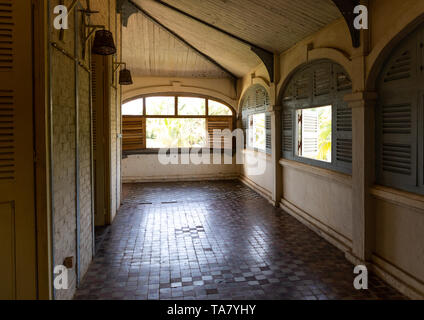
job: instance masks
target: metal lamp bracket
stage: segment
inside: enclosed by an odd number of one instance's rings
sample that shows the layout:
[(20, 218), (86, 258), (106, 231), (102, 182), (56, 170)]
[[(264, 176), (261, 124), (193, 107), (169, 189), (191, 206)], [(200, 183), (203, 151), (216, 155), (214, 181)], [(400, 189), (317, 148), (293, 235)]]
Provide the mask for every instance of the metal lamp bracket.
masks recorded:
[(122, 62), (116, 62), (112, 63), (114, 64), (113, 74), (114, 73), (118, 70), (119, 67), (123, 65), (125, 70), (126, 68), (126, 63)]
[(82, 56), (84, 60), (86, 51), (87, 44), (88, 42), (95, 33), (96, 31), (101, 29), (105, 29), (105, 26), (101, 25), (86, 25), (84, 21), (84, 29), (85, 37), (84, 42)]
[[(87, 24), (87, 20), (86, 18), (91, 16), (91, 15), (99, 13), (99, 11), (92, 11), (90, 8), (90, 2), (91, 1), (87, 0), (87, 9), (77, 10), (82, 13), (83, 19), (82, 18), (83, 24), (84, 40), (84, 44), (82, 52), (82, 57), (85, 58), (85, 55), (87, 43), (97, 30), (101, 29), (105, 29), (105, 26), (101, 25), (93, 25)], [(67, 8), (67, 12), (68, 16), (75, 10), (78, 4), (82, 8), (84, 8), (80, 0), (72, 0), (71, 4)], [(65, 29), (61, 29), (59, 37), (60, 40), (63, 41)]]
[[(82, 5), (80, 0), (73, 0), (71, 4), (68, 6), (67, 7), (67, 16), (69, 16), (76, 8), (78, 4), (80, 6), (78, 7), (84, 8), (84, 6)], [(90, 8), (90, 2), (91, 1), (87, 0), (87, 9), (79, 10), (79, 11), (83, 13), (84, 21), (85, 24), (85, 17), (95, 13), (99, 13), (99, 11), (91, 11)], [(59, 40), (63, 41), (64, 35), (65, 30), (63, 29), (60, 30)], [(64, 5), (64, 0), (61, 0), (61, 4)]]

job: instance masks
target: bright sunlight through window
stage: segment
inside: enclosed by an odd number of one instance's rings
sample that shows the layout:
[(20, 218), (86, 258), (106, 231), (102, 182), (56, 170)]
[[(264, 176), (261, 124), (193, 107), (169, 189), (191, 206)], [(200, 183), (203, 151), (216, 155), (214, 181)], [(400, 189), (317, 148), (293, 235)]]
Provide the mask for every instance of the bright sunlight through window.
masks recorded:
[(172, 118), (148, 119), (146, 124), (147, 130), (146, 134), (147, 140), (147, 148), (184, 148), (201, 147), (206, 144), (206, 120), (198, 118), (194, 119)]
[(301, 157), (328, 162), (332, 162), (331, 148), (332, 150), (332, 106), (324, 106), (322, 107), (298, 110), (297, 111), (297, 119), (298, 123), (297, 127), (298, 145), (297, 155)]
[(209, 100), (208, 106), (209, 112), (209, 116), (230, 116), (232, 115), (232, 111), (225, 105), (221, 103), (211, 100)]
[(265, 150), (266, 146), (266, 140), (265, 113), (259, 113), (261, 114), (256, 114), (249, 116), (248, 147), (263, 151)]
[(138, 116), (143, 115), (143, 99), (138, 99), (129, 102), (122, 105), (122, 115), (127, 116)]
[(182, 97), (178, 97), (178, 115), (185, 116), (192, 116), (205, 115), (206, 111), (206, 99), (200, 98)]
[(184, 96), (148, 96), (124, 104), (122, 108), (123, 112), (123, 150), (133, 152), (139, 150), (151, 149), (154, 150), (164, 148), (198, 148), (210, 147), (213, 143), (213, 136), (212, 134), (215, 129), (220, 130), (233, 130), (233, 125), (234, 119), (232, 109), (226, 105), (216, 101), (210, 100), (206, 97)]
[(146, 98), (146, 114), (152, 116), (154, 116), (175, 115), (175, 97), (170, 96), (172, 97), (150, 97)]

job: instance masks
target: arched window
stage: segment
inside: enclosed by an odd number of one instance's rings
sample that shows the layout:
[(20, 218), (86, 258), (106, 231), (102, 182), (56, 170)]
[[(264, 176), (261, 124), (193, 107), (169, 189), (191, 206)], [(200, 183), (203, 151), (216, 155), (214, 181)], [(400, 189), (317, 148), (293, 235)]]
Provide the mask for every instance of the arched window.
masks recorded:
[(386, 62), (379, 77), (377, 86), (378, 94), (378, 101), (376, 111), (376, 177), (379, 184), (412, 192), (424, 194), (424, 161), (423, 157), (424, 147), (424, 123), (423, 119), (424, 115), (423, 99), (424, 85), (424, 73), (423, 69), (424, 61), (423, 51), (424, 35), (424, 27), (421, 26), (400, 43), (392, 52)]
[(123, 151), (131, 151), (156, 150), (162, 148), (174, 148), (213, 147), (213, 136), (214, 130), (233, 130), (234, 117), (234, 113), (232, 109), (224, 103), (205, 97), (182, 95), (164, 95), (160, 96), (145, 96), (129, 101), (122, 105), (123, 125)]
[(270, 103), (269, 94), (263, 86), (259, 85), (254, 85), (249, 88), (245, 94), (241, 104), (242, 127), (245, 133), (245, 138), (246, 148), (264, 152), (271, 154), (271, 116), (268, 110)]
[(282, 100), (283, 111), (282, 118), (282, 154), (283, 158), (334, 170), (346, 173), (351, 173), (352, 159), (352, 112), (344, 100), (344, 96), (352, 91), (352, 85), (350, 77), (341, 66), (328, 60), (319, 60), (301, 67), (293, 74), (285, 88)]

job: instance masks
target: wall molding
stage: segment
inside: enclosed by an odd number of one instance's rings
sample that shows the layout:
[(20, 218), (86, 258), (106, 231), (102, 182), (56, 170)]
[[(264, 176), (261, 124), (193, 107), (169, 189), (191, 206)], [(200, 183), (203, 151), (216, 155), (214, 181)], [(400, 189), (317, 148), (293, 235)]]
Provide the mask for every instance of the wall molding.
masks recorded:
[(351, 251), (352, 245), (352, 240), (339, 233), (330, 227), (326, 225), (319, 220), (309, 214), (290, 202), (285, 199), (281, 199), (280, 208), (295, 218), (300, 222), (316, 233), (323, 238), (343, 252), (347, 252)]
[(158, 176), (132, 177), (123, 177), (122, 180), (123, 183), (136, 183), (169, 182), (180, 182), (185, 181), (189, 182), (204, 181), (229, 180), (235, 180), (239, 179), (239, 173), (217, 173), (215, 174), (210, 174), (182, 175)]
[(393, 204), (409, 209), (416, 211), (419, 213), (424, 214), (424, 196), (403, 191), (397, 190), (392, 188), (376, 185), (370, 189), (370, 193), (374, 198), (386, 201)]
[(294, 169), (302, 172), (317, 176), (317, 177), (324, 178), (333, 182), (345, 185), (352, 188), (352, 176), (345, 174), (326, 169), (309, 165), (292, 160), (280, 159), (279, 163), (282, 167)]
[(371, 259), (372, 259), (371, 269), (374, 273), (385, 281), (390, 285), (405, 295), (412, 299), (417, 299), (424, 300), (424, 283), (410, 275), (406, 272), (397, 267), (390, 262), (382, 258), (375, 254), (373, 254)]

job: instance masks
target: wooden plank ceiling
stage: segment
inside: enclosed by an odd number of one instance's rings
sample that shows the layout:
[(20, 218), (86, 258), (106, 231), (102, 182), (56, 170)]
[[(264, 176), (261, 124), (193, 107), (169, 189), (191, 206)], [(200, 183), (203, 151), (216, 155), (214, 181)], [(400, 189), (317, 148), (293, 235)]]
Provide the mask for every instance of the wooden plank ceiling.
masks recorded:
[[(318, 31), (342, 16), (331, 0), (167, 0), (163, 0), (168, 4), (219, 28), (269, 51), (281, 53), (308, 36)], [(180, 77), (223, 78), (230, 77), (227, 73), (200, 55), (142, 14), (138, 13), (131, 16), (128, 25), (123, 31), (123, 57), (135, 76), (159, 76)], [(152, 0), (132, 0), (139, 6), (164, 25), (179, 35), (196, 48), (238, 77), (244, 76), (262, 61), (251, 51), (249, 46), (231, 37), (198, 22)]]

